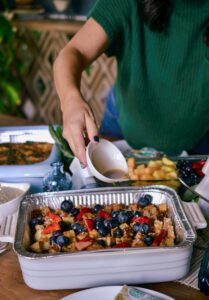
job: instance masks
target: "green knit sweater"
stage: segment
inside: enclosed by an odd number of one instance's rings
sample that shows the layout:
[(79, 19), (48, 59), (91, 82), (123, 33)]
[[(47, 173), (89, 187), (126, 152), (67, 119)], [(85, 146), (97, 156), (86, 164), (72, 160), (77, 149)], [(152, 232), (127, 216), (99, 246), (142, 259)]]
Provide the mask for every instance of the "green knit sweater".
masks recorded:
[(209, 0), (173, 0), (173, 11), (166, 31), (162, 33), (151, 31), (140, 18), (138, 11), (137, 0), (98, 0), (88, 17), (93, 17), (103, 28), (107, 33), (109, 44), (106, 52), (108, 56), (116, 56), (118, 66), (115, 90), (117, 106), (119, 113), (119, 121), (124, 137), (133, 148), (154, 147), (170, 155), (177, 155), (184, 149), (190, 150), (209, 129), (209, 48), (203, 43), (203, 33), (209, 22)]

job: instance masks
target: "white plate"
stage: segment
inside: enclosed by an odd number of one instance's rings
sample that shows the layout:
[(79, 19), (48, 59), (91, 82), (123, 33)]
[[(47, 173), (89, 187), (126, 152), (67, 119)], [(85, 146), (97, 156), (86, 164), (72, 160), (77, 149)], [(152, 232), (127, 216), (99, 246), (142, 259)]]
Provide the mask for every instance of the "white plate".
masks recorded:
[[(69, 295), (61, 299), (62, 300), (113, 300), (116, 295), (118, 294), (122, 287), (123, 286), (107, 286), (105, 287), (100, 287), (88, 289)], [(149, 293), (150, 295), (158, 297), (164, 300), (174, 300), (174, 298), (172, 298), (164, 294), (151, 290), (143, 288), (138, 288), (137, 286), (137, 289)]]

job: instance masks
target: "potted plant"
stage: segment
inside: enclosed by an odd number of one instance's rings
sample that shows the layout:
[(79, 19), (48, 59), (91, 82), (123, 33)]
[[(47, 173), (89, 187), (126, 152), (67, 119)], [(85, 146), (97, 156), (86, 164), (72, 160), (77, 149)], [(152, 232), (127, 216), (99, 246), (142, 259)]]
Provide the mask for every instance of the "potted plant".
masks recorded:
[(9, 20), (2, 16), (0, 16), (0, 113), (9, 114), (16, 114), (21, 115), (18, 111), (18, 107), (21, 103), (21, 97), (22, 85), (20, 79), (20, 74), (23, 74), (24, 68), (24, 63), (20, 61), (17, 55), (18, 44), (17, 33), (13, 31), (12, 25)]

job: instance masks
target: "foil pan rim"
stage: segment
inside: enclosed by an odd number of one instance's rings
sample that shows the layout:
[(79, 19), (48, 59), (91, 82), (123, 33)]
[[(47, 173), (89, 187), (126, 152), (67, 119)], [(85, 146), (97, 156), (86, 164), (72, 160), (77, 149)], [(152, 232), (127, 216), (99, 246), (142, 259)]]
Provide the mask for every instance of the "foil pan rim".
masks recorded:
[[(17, 228), (15, 236), (15, 240), (13, 248), (17, 255), (26, 259), (51, 259), (63, 257), (76, 257), (98, 255), (112, 255), (120, 253), (124, 255), (134, 253), (138, 253), (145, 251), (156, 253), (167, 251), (176, 251), (181, 250), (192, 247), (196, 239), (196, 235), (195, 231), (187, 217), (185, 213), (179, 197), (176, 192), (172, 188), (159, 185), (151, 185), (153, 186), (137, 187), (120, 187), (102, 188), (79, 190), (71, 190), (69, 191), (57, 192), (39, 193), (25, 196), (20, 205), (18, 220), (21, 220), (21, 222), (17, 222)], [(26, 220), (28, 208), (36, 201), (41, 201), (48, 198), (68, 198), (71, 196), (75, 196), (79, 197), (91, 194), (92, 195), (97, 194), (104, 195), (111, 194), (109, 193), (115, 194), (127, 192), (128, 193), (132, 192), (136, 193), (137, 191), (144, 192), (161, 192), (169, 194), (175, 203), (176, 211), (178, 213), (174, 216), (178, 218), (178, 221), (182, 222), (186, 236), (185, 240), (176, 245), (172, 247), (146, 247), (118, 249), (111, 249), (92, 251), (84, 252), (86, 251), (72, 253), (68, 252), (62, 252), (54, 254), (38, 254), (27, 251), (23, 246), (22, 240), (23, 236), (24, 228), (26, 225)]]

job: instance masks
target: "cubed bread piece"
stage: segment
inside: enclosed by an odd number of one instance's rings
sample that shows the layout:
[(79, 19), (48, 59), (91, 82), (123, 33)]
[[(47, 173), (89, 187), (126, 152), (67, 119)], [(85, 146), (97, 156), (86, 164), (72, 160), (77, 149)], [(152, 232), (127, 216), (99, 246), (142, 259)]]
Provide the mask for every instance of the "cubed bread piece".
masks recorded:
[(172, 222), (170, 218), (164, 218), (164, 222), (163, 227), (166, 231), (167, 229), (167, 237), (173, 239), (175, 239), (174, 226), (173, 228)]
[(163, 222), (156, 219), (154, 222), (154, 231), (156, 234), (156, 235), (160, 234), (160, 232), (163, 227)]
[(155, 205), (151, 204), (147, 206), (146, 206), (143, 211), (143, 215), (153, 219), (157, 219), (157, 216), (159, 212), (157, 207)]
[(30, 246), (30, 248), (33, 252), (40, 253), (42, 252), (42, 248), (41, 250), (40, 245), (38, 241), (34, 243)]
[(159, 207), (159, 212), (162, 213), (166, 213), (168, 209), (167, 204), (165, 203), (161, 203), (160, 205), (159, 203), (158, 209)]
[(69, 215), (65, 216), (62, 217), (62, 218), (64, 222), (72, 224), (75, 222), (75, 218), (73, 216)]
[(79, 234), (75, 237), (79, 240), (82, 240), (90, 234), (87, 232), (83, 232)]
[(134, 169), (136, 166), (136, 162), (135, 158), (131, 157), (129, 159), (128, 157), (127, 165), (128, 163), (128, 167)]
[(95, 229), (93, 229), (93, 230), (89, 232), (89, 237), (93, 239), (97, 239), (99, 236), (99, 234), (97, 230)]
[(75, 238), (76, 236), (75, 231), (73, 230), (70, 230), (63, 232), (63, 235), (71, 239)]

